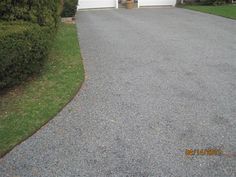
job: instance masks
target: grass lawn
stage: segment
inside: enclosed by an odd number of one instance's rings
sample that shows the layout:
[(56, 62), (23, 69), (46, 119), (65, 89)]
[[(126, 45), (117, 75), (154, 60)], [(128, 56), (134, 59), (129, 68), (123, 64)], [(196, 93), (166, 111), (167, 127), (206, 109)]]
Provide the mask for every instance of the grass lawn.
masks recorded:
[(84, 80), (84, 71), (78, 43), (75, 25), (65, 24), (60, 25), (60, 26), (51, 50), (48, 61), (46, 63), (41, 75), (30, 79), (30, 81), (24, 83), (20, 86), (6, 92), (0, 94), (0, 156), (2, 156), (18, 144), (30, 136), (51, 119), (70, 101), (77, 92)]
[(225, 17), (233, 19), (236, 19), (236, 5), (230, 5), (214, 6), (208, 6), (192, 5), (187, 5), (182, 7), (189, 9), (203, 12), (216, 15)]

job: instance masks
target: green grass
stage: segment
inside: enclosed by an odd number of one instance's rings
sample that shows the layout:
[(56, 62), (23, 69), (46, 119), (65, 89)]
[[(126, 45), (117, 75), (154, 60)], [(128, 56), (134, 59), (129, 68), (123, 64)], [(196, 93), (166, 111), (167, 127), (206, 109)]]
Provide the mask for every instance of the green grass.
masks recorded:
[(46, 63), (41, 75), (33, 78), (19, 86), (4, 93), (1, 93), (0, 98), (0, 156), (2, 156), (18, 144), (30, 136), (57, 114), (73, 97), (77, 92), (84, 80), (84, 71), (77, 38), (75, 25), (62, 24), (59, 28), (55, 41), (53, 43), (52, 49), (50, 53), (48, 61)]
[(198, 11), (202, 12), (216, 15), (228, 18), (235, 19), (236, 19), (236, 5), (230, 5), (214, 6), (208, 6), (192, 5), (185, 5), (187, 6), (182, 6), (185, 8)]

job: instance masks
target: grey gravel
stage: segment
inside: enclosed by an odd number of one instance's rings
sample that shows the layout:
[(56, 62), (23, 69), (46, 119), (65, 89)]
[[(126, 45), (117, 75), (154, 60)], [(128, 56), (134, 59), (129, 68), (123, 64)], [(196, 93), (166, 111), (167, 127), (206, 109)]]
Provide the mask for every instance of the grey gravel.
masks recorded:
[(81, 90), (71, 103), (67, 106), (49, 123), (38, 132), (0, 160), (0, 177), (18, 176), (27, 177), (37, 176), (48, 177), (55, 176), (68, 177), (72, 176), (91, 177), (143, 177), (174, 176), (178, 177), (191, 176), (216, 177), (236, 176), (236, 157), (214, 156), (203, 156), (185, 157), (185, 149), (220, 148), (225, 152), (236, 152), (236, 21), (220, 17), (182, 9), (172, 8), (147, 8), (147, 9), (125, 10), (127, 9), (115, 10), (93, 11), (79, 12), (77, 22), (81, 48), (86, 71), (86, 80)]

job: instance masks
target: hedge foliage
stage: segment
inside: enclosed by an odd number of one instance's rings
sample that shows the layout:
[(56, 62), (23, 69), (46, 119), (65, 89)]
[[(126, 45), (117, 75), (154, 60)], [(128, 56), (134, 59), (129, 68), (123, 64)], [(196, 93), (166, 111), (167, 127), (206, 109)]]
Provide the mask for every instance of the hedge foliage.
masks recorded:
[(30, 75), (40, 72), (41, 67), (44, 61), (47, 57), (50, 42), (49, 42), (52, 37), (53, 30), (49, 26), (42, 27), (37, 24), (26, 22), (1, 22), (0, 25), (0, 88), (9, 87), (19, 83)]
[(202, 5), (222, 5), (227, 3), (227, 0), (201, 0), (200, 3)]
[(21, 20), (30, 21), (36, 23), (40, 25), (56, 25), (58, 21), (60, 12), (60, 8), (61, 0), (1, 0), (0, 3), (0, 19), (10, 21), (17, 20)]
[(50, 45), (50, 42), (53, 37), (58, 25), (61, 9), (61, 4), (62, 0), (1, 0), (0, 3), (0, 89), (5, 87), (9, 87), (19, 83), (26, 78), (31, 75), (35, 73), (39, 73), (45, 60), (47, 57)]
[(62, 13), (62, 17), (74, 17), (77, 9), (78, 0), (64, 0), (64, 4)]

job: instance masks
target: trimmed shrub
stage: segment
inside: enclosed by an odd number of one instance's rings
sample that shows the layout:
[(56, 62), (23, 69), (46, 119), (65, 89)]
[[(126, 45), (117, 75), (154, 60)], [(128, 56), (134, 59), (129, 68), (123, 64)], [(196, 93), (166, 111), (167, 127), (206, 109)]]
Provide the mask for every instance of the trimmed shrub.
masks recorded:
[(0, 19), (10, 21), (17, 20), (21, 20), (30, 21), (36, 23), (37, 23), (42, 26), (48, 25), (52, 25), (56, 26), (60, 15), (60, 8), (61, 0), (3, 0), (5, 1), (0, 1)]
[(78, 0), (64, 0), (64, 4), (63, 9), (61, 16), (64, 17), (74, 17), (77, 10), (77, 8)]
[(226, 0), (201, 0), (200, 3), (202, 5), (222, 5), (226, 3)]
[(30, 75), (34, 73), (39, 73), (44, 61), (47, 58), (50, 41), (52, 38), (53, 29), (52, 31), (49, 27), (42, 27), (38, 25), (27, 22), (1, 22), (0, 25), (0, 88), (9, 87), (19, 83)]

